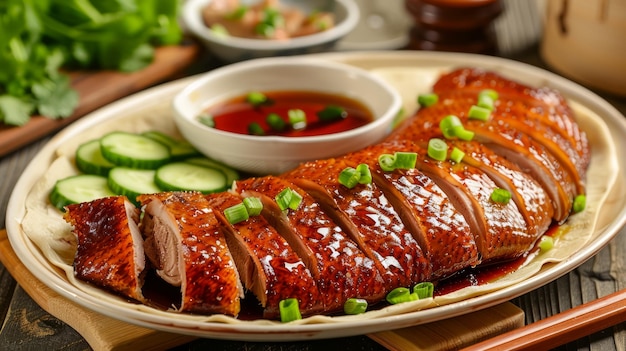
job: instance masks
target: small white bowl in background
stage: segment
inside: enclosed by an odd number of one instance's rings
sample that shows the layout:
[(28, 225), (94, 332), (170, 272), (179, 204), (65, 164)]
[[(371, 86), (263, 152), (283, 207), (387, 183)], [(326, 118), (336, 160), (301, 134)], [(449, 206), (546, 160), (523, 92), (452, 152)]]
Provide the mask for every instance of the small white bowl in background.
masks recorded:
[[(278, 174), (292, 169), (304, 161), (334, 157), (358, 150), (383, 139), (392, 129), (394, 120), (401, 108), (402, 102), (399, 93), (386, 81), (370, 72), (353, 66), (309, 57), (299, 56), (256, 59), (228, 65), (205, 73), (175, 96), (173, 100), (174, 120), (182, 135), (203, 154), (245, 172), (256, 174)], [(218, 130), (199, 123), (198, 116), (209, 107), (232, 98), (244, 95), (252, 91), (312, 91), (340, 95), (360, 101), (372, 112), (374, 120), (363, 126), (348, 131), (317, 136), (298, 137), (245, 135)]]
[[(205, 25), (202, 16), (202, 10), (212, 0), (186, 0), (182, 12), (182, 18), (183, 26), (206, 47), (214, 55), (225, 63), (230, 63), (257, 58), (281, 56), (288, 56), (329, 51), (333, 50), (338, 41), (343, 38), (355, 28), (359, 20), (359, 9), (353, 0), (334, 0), (333, 11), (335, 19), (335, 26), (319, 33), (282, 40), (254, 39), (231, 36), (225, 37), (214, 34), (212, 30)], [(316, 10), (313, 4), (321, 1), (291, 1), (283, 0), (283, 4), (300, 8), (307, 13)]]

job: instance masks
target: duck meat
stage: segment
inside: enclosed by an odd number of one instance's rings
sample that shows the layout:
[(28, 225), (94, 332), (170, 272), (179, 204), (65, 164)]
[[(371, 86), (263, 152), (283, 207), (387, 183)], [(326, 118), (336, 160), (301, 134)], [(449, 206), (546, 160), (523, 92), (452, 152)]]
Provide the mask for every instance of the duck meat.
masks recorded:
[(397, 145), (382, 143), (347, 155), (343, 158), (348, 165), (355, 168), (359, 164), (367, 164), (372, 174), (374, 183), (382, 190), (405, 224), (414, 235), (432, 267), (432, 273), (431, 280), (436, 280), (450, 275), (465, 268), (476, 266), (480, 263), (480, 257), (474, 236), (467, 221), (461, 212), (455, 207), (454, 202), (432, 179), (417, 169), (383, 171), (378, 162), (378, 157), (383, 154), (406, 149)]
[(505, 124), (493, 120), (483, 121), (468, 119), (466, 113), (472, 104), (466, 101), (459, 103), (455, 101), (445, 101), (429, 107), (420, 109), (415, 117), (404, 122), (387, 140), (410, 140), (418, 142), (426, 142), (433, 137), (441, 137), (442, 133), (439, 126), (440, 120), (449, 115), (455, 115), (461, 120), (465, 129), (475, 133), (474, 139), (504, 158), (517, 165), (523, 172), (527, 173), (537, 181), (549, 195), (553, 208), (554, 219), (561, 223), (569, 216), (574, 196), (578, 195), (577, 182), (573, 180), (571, 173), (566, 170), (548, 150), (526, 134)]
[(309, 315), (317, 313), (323, 310), (322, 300), (315, 280), (301, 259), (297, 256), (289, 245), (262, 216), (251, 216), (246, 220), (231, 224), (224, 214), (227, 209), (239, 205), (243, 205), (243, 198), (232, 192), (215, 193), (207, 196), (209, 203), (214, 209), (217, 217), (221, 222), (225, 237), (234, 259), (244, 286), (254, 293), (263, 308), (264, 318), (275, 319), (280, 316), (279, 304), (282, 299), (297, 298), (302, 315)]
[[(330, 312), (341, 310), (346, 300), (355, 297), (361, 298), (373, 303), (382, 300), (386, 293), (381, 275), (372, 259), (365, 254), (339, 225), (334, 222), (322, 209), (320, 205), (313, 197), (293, 183), (275, 176), (267, 176), (236, 181), (233, 189), (245, 197), (253, 196), (261, 199), (263, 206), (262, 214), (272, 226), (276, 228), (303, 260), (316, 280), (325, 311)], [(297, 208), (282, 210), (277, 204), (275, 199), (278, 194), (288, 188), (298, 193), (303, 198)]]
[(240, 312), (240, 300), (243, 296), (243, 290), (235, 264), (220, 228), (220, 224), (207, 200), (200, 192), (165, 192), (163, 193), (140, 195), (137, 199), (143, 208), (144, 214), (141, 224), (141, 228), (145, 237), (147, 255), (160, 277), (172, 285), (181, 287), (181, 304), (177, 310), (198, 313), (218, 313), (235, 316)]
[(357, 244), (376, 264), (385, 282), (388, 291), (398, 286), (406, 286), (429, 279), (433, 268), (415, 238), (405, 225), (380, 188), (373, 183), (360, 185), (350, 190), (338, 182), (339, 174), (347, 165), (338, 158), (304, 163), (283, 176), (311, 194), (329, 216), (344, 229)]
[(73, 226), (73, 232), (77, 237), (77, 248), (74, 260), (74, 274), (80, 279), (110, 290), (123, 296), (139, 301), (145, 301), (142, 292), (146, 266), (142, 236), (138, 227), (139, 211), (125, 196), (114, 196), (77, 204), (72, 204), (65, 207), (64, 219)]

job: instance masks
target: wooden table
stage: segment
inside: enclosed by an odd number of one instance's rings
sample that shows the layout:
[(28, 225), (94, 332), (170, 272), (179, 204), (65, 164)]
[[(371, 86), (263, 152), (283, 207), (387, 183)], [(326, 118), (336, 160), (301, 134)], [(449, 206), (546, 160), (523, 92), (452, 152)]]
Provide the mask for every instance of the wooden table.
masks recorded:
[[(626, 250), (626, 229), (622, 229), (616, 238), (603, 250), (577, 269), (551, 283), (511, 301), (525, 311), (527, 323), (531, 323), (609, 294), (626, 287), (626, 268), (623, 254)], [(90, 350), (89, 344), (73, 329), (41, 309), (21, 288), (2, 265), (0, 265), (0, 315), (3, 321), (0, 331), (0, 350)], [(386, 349), (366, 336), (359, 336), (339, 339), (289, 343), (258, 343), (202, 339), (176, 348), (178, 350), (212, 349), (219, 350), (316, 350), (333, 349), (356, 350), (382, 350)], [(47, 136), (0, 159), (0, 228), (4, 228), (7, 203), (13, 187), (30, 160), (51, 137)], [(562, 346), (562, 349), (623, 350), (626, 343), (626, 324), (620, 324)], [(546, 68), (540, 59), (536, 47), (510, 58)], [(608, 96), (598, 92), (620, 111), (626, 115), (626, 99)]]

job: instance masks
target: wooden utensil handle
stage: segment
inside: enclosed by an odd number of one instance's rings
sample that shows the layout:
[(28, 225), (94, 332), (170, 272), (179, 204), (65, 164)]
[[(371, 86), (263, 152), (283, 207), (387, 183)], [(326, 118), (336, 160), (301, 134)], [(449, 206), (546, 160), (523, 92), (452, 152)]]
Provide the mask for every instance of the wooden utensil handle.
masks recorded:
[(532, 349), (530, 350), (550, 349), (626, 321), (626, 290), (622, 290), (590, 302), (576, 307), (569, 310), (487, 340), (464, 349), (464, 351), (485, 350), (505, 350), (510, 351)]

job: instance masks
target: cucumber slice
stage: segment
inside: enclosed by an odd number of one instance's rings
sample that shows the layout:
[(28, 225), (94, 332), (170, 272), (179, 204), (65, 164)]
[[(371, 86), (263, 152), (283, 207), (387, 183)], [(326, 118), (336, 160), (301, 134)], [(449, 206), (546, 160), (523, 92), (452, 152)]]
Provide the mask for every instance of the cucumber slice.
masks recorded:
[(184, 140), (178, 140), (170, 136), (165, 134), (158, 131), (149, 131), (142, 133), (142, 135), (154, 140), (160, 142), (165, 145), (169, 148), (172, 160), (178, 161), (190, 157), (197, 156), (201, 154), (188, 142)]
[(115, 167), (109, 172), (108, 181), (108, 185), (113, 192), (119, 195), (125, 195), (132, 201), (136, 203), (136, 196), (143, 194), (151, 194), (163, 191), (154, 182), (156, 170), (136, 169), (125, 167)]
[(155, 179), (156, 185), (167, 191), (198, 191), (204, 193), (210, 193), (224, 190), (228, 187), (225, 174), (217, 168), (211, 168), (185, 162), (175, 162), (161, 166), (156, 172)]
[(86, 202), (101, 198), (107, 197), (116, 195), (110, 189), (107, 184), (107, 178), (103, 176), (90, 174), (82, 174), (80, 175), (72, 176), (58, 180), (55, 184), (49, 196), (51, 203), (57, 208), (64, 211), (64, 207), (70, 204)]
[(185, 159), (185, 163), (186, 162), (193, 164), (210, 168), (215, 168), (221, 170), (225, 174), (226, 178), (227, 187), (230, 187), (234, 181), (240, 179), (240, 176), (238, 171), (232, 168), (217, 161), (204, 157), (193, 157), (191, 158)]
[(101, 152), (99, 139), (95, 139), (82, 144), (77, 149), (75, 157), (78, 169), (84, 173), (104, 176), (108, 176), (109, 171), (116, 165), (105, 159)]
[(119, 166), (142, 169), (155, 169), (166, 163), (170, 160), (170, 152), (168, 147), (161, 143), (145, 136), (124, 132), (111, 132), (100, 139), (101, 150), (103, 155), (106, 159)]

